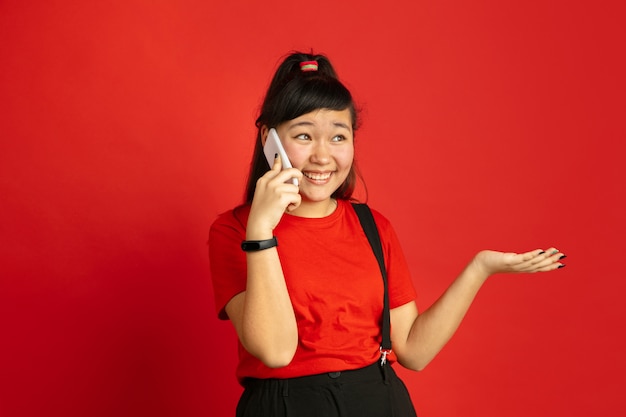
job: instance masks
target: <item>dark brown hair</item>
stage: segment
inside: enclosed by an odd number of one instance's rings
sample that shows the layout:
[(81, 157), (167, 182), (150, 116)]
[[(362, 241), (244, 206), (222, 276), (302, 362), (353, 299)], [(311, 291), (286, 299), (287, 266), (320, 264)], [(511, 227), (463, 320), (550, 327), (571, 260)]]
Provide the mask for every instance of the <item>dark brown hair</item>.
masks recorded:
[[(256, 121), (257, 137), (246, 188), (245, 199), (248, 204), (252, 201), (258, 179), (270, 169), (262, 149), (262, 127), (275, 128), (282, 123), (318, 109), (335, 110), (339, 111), (349, 109), (351, 116), (353, 133), (358, 128), (358, 114), (351, 93), (339, 80), (333, 67), (330, 62), (325, 56), (294, 52), (286, 57), (279, 66), (274, 75), (267, 92), (261, 108), (260, 114)], [(333, 193), (332, 197), (340, 199), (350, 199), (356, 187), (359, 174), (354, 160), (349, 173), (343, 184)], [(317, 71), (302, 71), (299, 64), (307, 61), (316, 61), (318, 66)]]

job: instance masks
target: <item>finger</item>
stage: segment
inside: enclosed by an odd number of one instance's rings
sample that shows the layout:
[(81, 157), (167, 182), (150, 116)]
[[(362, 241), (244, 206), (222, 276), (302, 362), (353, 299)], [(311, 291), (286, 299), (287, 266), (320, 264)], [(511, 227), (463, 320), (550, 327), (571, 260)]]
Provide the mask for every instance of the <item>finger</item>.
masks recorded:
[(275, 153), (273, 164), (271, 170), (273, 171), (280, 172), (282, 168), (282, 162), (279, 154), (277, 153)]
[(543, 254), (534, 259), (532, 265), (529, 267), (534, 271), (541, 272), (554, 270), (555, 269), (562, 268), (566, 265), (561, 262), (561, 261), (566, 258), (566, 255), (555, 248), (550, 248)]
[(547, 258), (548, 259), (555, 257), (558, 258), (557, 254), (561, 253), (560, 252), (559, 250), (553, 247), (550, 248), (544, 251), (539, 252), (535, 257), (530, 260), (532, 264), (536, 264), (544, 262)]
[(552, 263), (544, 266), (538, 267), (537, 268), (527, 272), (535, 273), (536, 272), (547, 272), (551, 271), (565, 267), (565, 266), (566, 265), (559, 262), (555, 262), (557, 263)]
[(548, 256), (549, 255), (546, 259), (542, 264), (552, 265), (556, 265), (558, 267), (563, 267), (564, 265), (561, 261), (566, 258), (566, 255), (555, 248), (552, 249), (547, 252)]
[(546, 252), (541, 249), (537, 249), (523, 253), (505, 253), (509, 258), (508, 264), (512, 268), (522, 271), (527, 269), (536, 263), (544, 259), (545, 259), (544, 253)]
[(516, 254), (516, 257), (519, 263), (523, 263), (526, 262), (530, 263), (535, 259), (546, 253), (541, 249), (535, 249), (535, 250), (520, 254)]
[[(289, 168), (281, 171), (276, 177), (277, 180), (281, 182), (288, 182), (290, 179), (295, 178), (299, 181), (302, 179), (303, 175), (301, 171), (296, 168)], [(296, 185), (296, 192), (298, 188)]]
[(300, 206), (301, 202), (301, 198), (300, 194), (297, 194), (295, 199), (294, 200), (294, 201), (287, 205), (286, 210), (287, 213), (291, 212), (295, 210)]
[[(552, 247), (547, 250), (539, 249), (520, 254), (511, 254), (510, 263), (510, 267), (514, 270), (520, 272), (535, 272), (554, 269), (559, 267), (558, 261), (564, 258), (564, 254), (560, 253), (558, 249)], [(553, 265), (557, 265), (554, 268)]]
[(295, 210), (300, 206), (300, 202), (296, 203), (293, 203), (288, 205), (286, 209), (287, 212), (289, 213)]

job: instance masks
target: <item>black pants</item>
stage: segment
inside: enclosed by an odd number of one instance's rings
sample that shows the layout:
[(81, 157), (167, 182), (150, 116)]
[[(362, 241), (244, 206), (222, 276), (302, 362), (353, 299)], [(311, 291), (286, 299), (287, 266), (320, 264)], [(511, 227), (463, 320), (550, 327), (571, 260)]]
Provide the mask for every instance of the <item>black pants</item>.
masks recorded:
[(382, 368), (378, 362), (367, 367), (358, 370), (328, 373), (297, 378), (283, 379), (247, 379), (244, 383), (245, 389), (237, 407), (236, 417), (417, 417), (414, 408), (405, 385), (397, 376), (391, 366), (387, 364)]

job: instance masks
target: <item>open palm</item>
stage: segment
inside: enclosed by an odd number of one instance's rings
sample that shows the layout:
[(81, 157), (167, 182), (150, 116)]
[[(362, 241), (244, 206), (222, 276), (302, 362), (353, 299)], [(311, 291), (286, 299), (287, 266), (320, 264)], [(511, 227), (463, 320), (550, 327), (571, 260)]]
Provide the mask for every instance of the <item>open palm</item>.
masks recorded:
[(566, 266), (560, 262), (566, 256), (555, 248), (551, 248), (546, 251), (539, 249), (524, 253), (503, 252), (488, 250), (484, 250), (478, 253), (474, 259), (476, 266), (483, 270), (488, 276), (493, 274), (502, 273), (530, 273), (551, 271)]

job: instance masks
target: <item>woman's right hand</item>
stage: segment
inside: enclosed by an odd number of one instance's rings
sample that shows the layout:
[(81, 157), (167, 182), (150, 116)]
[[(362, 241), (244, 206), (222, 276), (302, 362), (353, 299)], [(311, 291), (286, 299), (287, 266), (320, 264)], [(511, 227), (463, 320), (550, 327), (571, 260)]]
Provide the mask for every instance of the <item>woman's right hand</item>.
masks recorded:
[(256, 187), (247, 224), (246, 235), (246, 239), (251, 240), (258, 240), (267, 239), (272, 237), (274, 228), (277, 226), (285, 211), (289, 212), (296, 209), (301, 204), (301, 197), (298, 186), (285, 182), (292, 178), (296, 178), (300, 181), (303, 175), (302, 172), (295, 168), (282, 170), (282, 162), (280, 156), (276, 156), (271, 170), (257, 180)]

